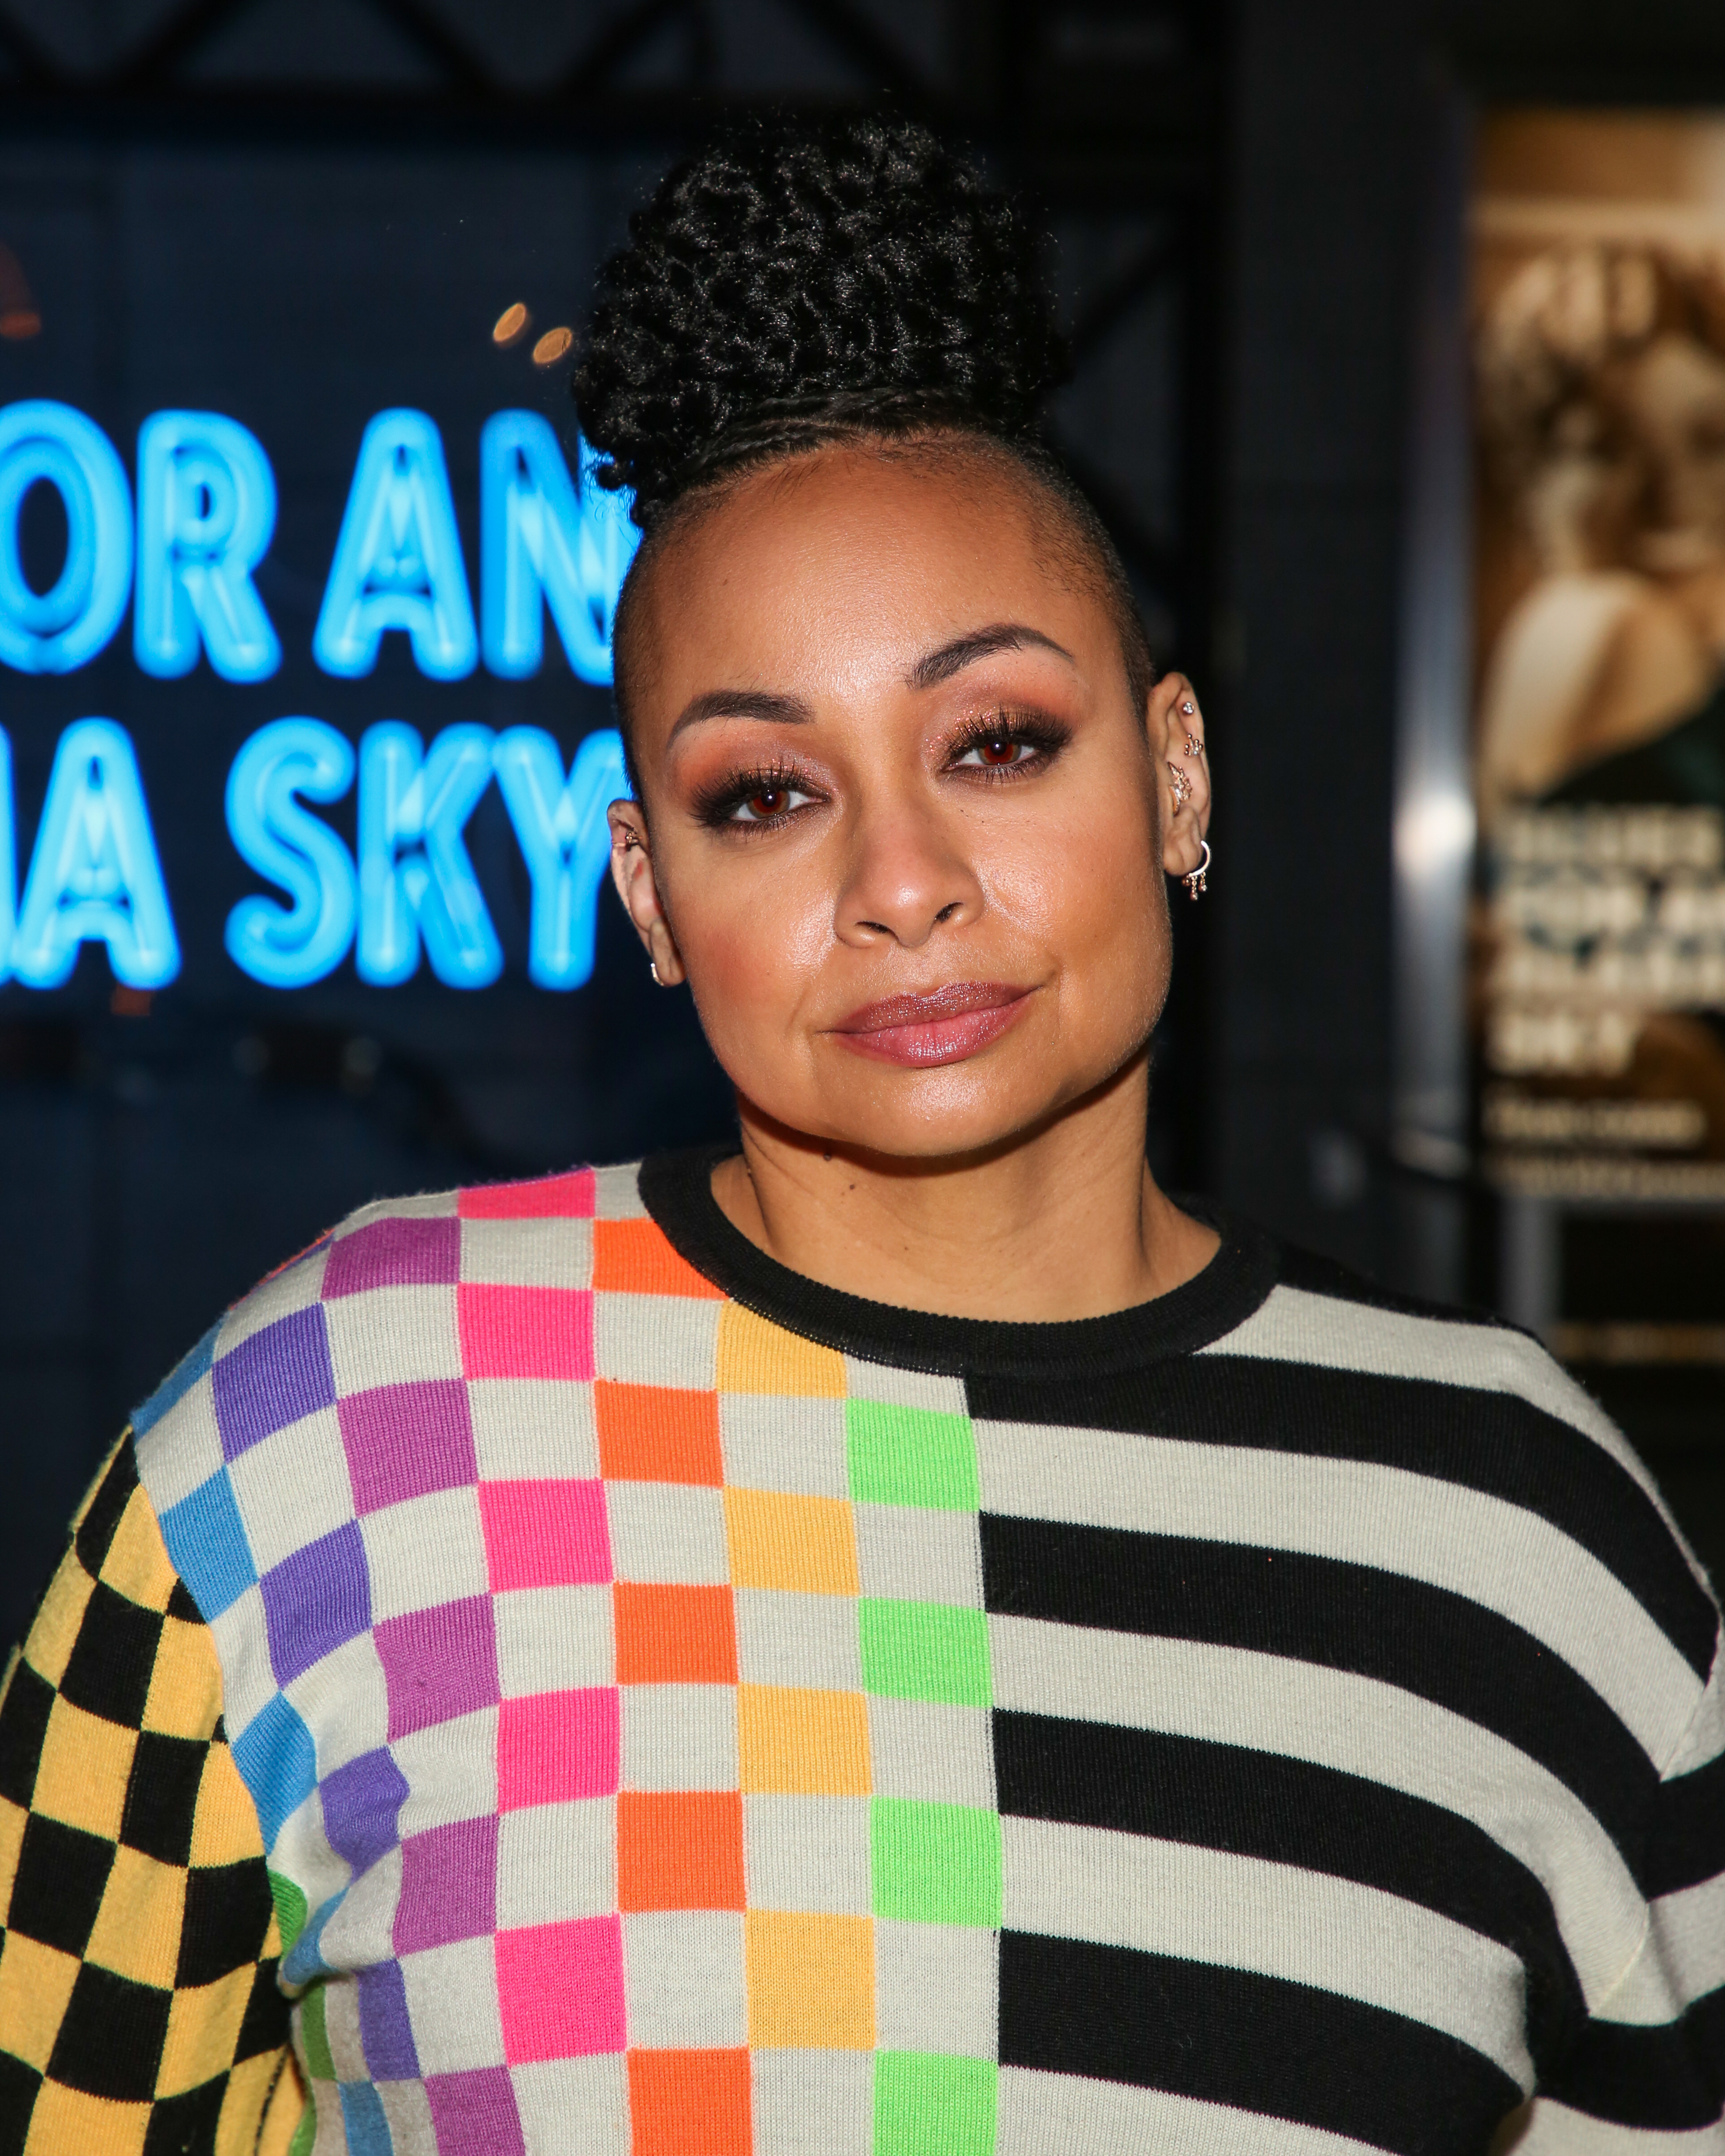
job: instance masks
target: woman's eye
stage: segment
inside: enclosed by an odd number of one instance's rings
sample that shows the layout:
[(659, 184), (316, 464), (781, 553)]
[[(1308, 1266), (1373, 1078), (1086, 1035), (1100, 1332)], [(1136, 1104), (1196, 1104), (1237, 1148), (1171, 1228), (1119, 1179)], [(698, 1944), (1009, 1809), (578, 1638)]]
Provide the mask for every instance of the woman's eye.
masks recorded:
[(764, 787), (737, 802), (728, 820), (741, 823), (762, 823), (774, 821), (794, 808), (809, 802), (814, 797), (788, 785)]
[(1029, 760), (1036, 752), (1032, 744), (1015, 737), (1004, 734), (988, 737), (975, 742), (957, 758), (958, 764), (991, 768), (1009, 767)]

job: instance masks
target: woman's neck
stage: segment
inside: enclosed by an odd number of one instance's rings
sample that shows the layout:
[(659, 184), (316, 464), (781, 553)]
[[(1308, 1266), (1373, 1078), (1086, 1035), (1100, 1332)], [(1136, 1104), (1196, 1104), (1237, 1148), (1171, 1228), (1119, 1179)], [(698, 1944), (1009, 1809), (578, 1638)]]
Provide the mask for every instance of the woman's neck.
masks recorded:
[(788, 1268), (834, 1288), (884, 1303), (945, 1315), (1022, 1322), (1055, 1322), (1108, 1315), (1169, 1291), (1202, 1270), (1219, 1246), (1215, 1233), (1175, 1208), (1155, 1184), (1142, 1156), (1148, 1079), (1142, 1065), (1037, 1132), (1006, 1147), (954, 1163), (854, 1155), (766, 1122), (741, 1103), (743, 1152), (713, 1171), (712, 1194), (726, 1216), (749, 1240)]

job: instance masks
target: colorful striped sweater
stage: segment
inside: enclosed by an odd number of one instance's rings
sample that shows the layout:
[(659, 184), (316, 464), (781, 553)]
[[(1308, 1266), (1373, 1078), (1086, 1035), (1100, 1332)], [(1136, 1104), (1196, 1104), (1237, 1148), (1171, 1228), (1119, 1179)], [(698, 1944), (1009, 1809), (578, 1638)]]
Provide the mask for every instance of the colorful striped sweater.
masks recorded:
[(1340, 2151), (1481, 2152), (1518, 2107), (1527, 2152), (1725, 2151), (1725, 1730), (1716, 1608), (1640, 1466), (1595, 1406), (1522, 1335), (1410, 1308), (1233, 1221), (1204, 1273), (1141, 1310), (1069, 1325), (951, 1321), (865, 1303), (788, 1274), (728, 1226), (710, 1194), (710, 1154), (370, 1206), (233, 1309), (145, 1407), (89, 1504), (0, 1707), (0, 2151), (435, 2152), (448, 2156), (1340, 2156)]

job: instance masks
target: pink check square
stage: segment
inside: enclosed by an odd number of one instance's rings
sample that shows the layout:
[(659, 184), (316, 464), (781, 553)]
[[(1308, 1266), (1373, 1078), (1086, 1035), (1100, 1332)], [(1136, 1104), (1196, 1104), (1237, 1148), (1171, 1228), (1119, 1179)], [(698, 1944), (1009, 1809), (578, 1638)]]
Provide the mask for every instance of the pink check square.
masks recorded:
[(495, 1961), (505, 2051), (510, 2065), (624, 2051), (627, 2041), (621, 1920), (614, 1914), (499, 1933), (495, 1941)]
[(497, 1737), (497, 1777), (499, 1811), (580, 1799), (615, 1795), (619, 1784), (620, 1725), (619, 1696), (614, 1687), (593, 1687), (506, 1700), (500, 1705)]
[(479, 1186), (459, 1192), (457, 1208), (461, 1219), (593, 1218), (595, 1211), (596, 1179), (593, 1169), (586, 1168), (527, 1182)]
[(480, 1485), (479, 1496), (490, 1585), (493, 1591), (556, 1586), (605, 1584), (612, 1578), (612, 1561), (603, 1483), (596, 1479), (492, 1481)]
[(594, 1377), (594, 1329), (593, 1295), (590, 1290), (463, 1282), (457, 1288), (457, 1311), (463, 1372), (467, 1378), (587, 1381)]

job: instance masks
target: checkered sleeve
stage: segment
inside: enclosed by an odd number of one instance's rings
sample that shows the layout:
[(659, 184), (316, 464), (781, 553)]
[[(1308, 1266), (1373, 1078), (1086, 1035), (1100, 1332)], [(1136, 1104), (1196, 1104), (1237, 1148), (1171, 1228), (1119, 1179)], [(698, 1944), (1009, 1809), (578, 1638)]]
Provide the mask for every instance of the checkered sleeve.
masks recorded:
[(127, 1435), (96, 1480), (23, 1649), (12, 1658), (0, 1708), (0, 2156), (80, 2150), (95, 2156), (202, 2156), (287, 2149), (304, 2106), (289, 2041), (289, 2005), (275, 1982), (280, 1945), (256, 1811), (233, 1760), (223, 1726), (220, 1671), (210, 1634), (168, 1557)]

